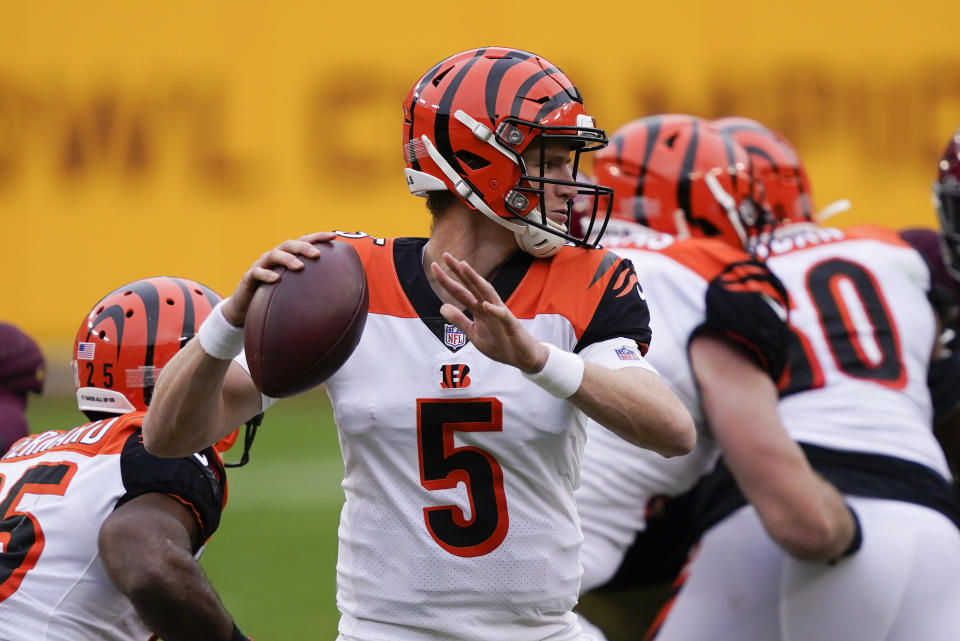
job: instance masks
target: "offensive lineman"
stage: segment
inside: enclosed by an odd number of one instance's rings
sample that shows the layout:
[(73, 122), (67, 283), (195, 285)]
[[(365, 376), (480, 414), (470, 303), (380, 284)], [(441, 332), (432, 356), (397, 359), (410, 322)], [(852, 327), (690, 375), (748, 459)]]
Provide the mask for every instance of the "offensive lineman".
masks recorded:
[[(855, 553), (858, 539), (856, 520), (835, 488), (815, 474), (778, 420), (775, 382), (786, 364), (787, 328), (785, 321), (786, 297), (777, 279), (738, 247), (763, 224), (752, 202), (747, 153), (699, 118), (674, 114), (646, 117), (623, 126), (613, 134), (610, 146), (598, 154), (594, 166), (597, 183), (614, 188), (616, 218), (640, 226), (635, 234), (616, 239), (610, 247), (633, 263), (644, 285), (651, 311), (651, 325), (658, 339), (647, 356), (695, 418), (700, 434), (693, 455), (668, 461), (627, 445), (615, 435), (589, 427), (580, 489), (575, 493), (585, 537), (582, 553), (585, 575), (582, 590), (588, 592), (610, 583), (632, 545), (643, 556), (647, 516), (665, 498), (683, 494), (712, 467), (720, 449), (734, 464), (734, 471), (762, 515), (765, 529), (793, 556), (818, 561), (834, 560)], [(646, 576), (639, 583), (662, 580), (657, 564), (677, 542), (680, 556), (697, 537), (690, 527), (661, 540), (671, 544), (650, 552), (645, 563), (635, 569)]]
[[(147, 641), (162, 636), (165, 641), (246, 641), (208, 582), (194, 557), (217, 528), (226, 494), (226, 478), (218, 450), (212, 447), (185, 458), (163, 459), (146, 453), (139, 428), (152, 392), (154, 376), (193, 333), (221, 297), (207, 287), (183, 278), (158, 277), (133, 282), (110, 293), (94, 306), (81, 325), (74, 347), (74, 368), (78, 407), (92, 421), (69, 430), (49, 430), (18, 440), (0, 461), (0, 639), (7, 641)], [(217, 446), (224, 449), (232, 445), (235, 434)]]
[[(688, 453), (696, 438), (689, 414), (642, 358), (650, 340), (646, 307), (630, 263), (604, 250), (587, 247), (567, 232), (568, 204), (580, 189), (599, 194), (598, 187), (574, 181), (580, 154), (603, 147), (607, 138), (585, 111), (578, 91), (558, 69), (535, 54), (503, 47), (466, 51), (438, 63), (417, 82), (405, 101), (404, 148), (410, 192), (426, 196), (433, 220), (430, 239), (352, 237), (370, 284), (370, 311), (360, 343), (347, 363), (326, 383), (338, 425), (345, 472), (337, 578), (341, 641), (467, 640), (562, 641), (585, 639), (573, 614), (580, 578), (578, 522), (573, 497), (583, 439), (582, 412), (637, 444), (669, 456)], [(276, 280), (273, 264), (295, 269), (319, 251), (310, 242), (335, 238), (321, 232), (283, 243), (253, 264), (232, 296), (202, 325), (197, 344), (188, 345), (165, 370), (144, 425), (148, 449), (164, 455), (180, 455), (217, 440), (235, 424), (261, 411), (261, 397), (243, 368), (230, 362), (240, 352), (245, 312), (257, 284)]]
[[(927, 370), (937, 336), (937, 322), (927, 298), (931, 276), (921, 257), (894, 232), (870, 225), (842, 230), (815, 225), (796, 205), (802, 167), (795, 152), (783, 138), (757, 123), (738, 119), (717, 124), (735, 140), (754, 149), (752, 174), (764, 185), (768, 207), (782, 223), (755, 251), (786, 286), (792, 303), (790, 368), (780, 382), (779, 415), (816, 470), (836, 485), (862, 520), (863, 544), (858, 554), (835, 565), (805, 563), (785, 555), (764, 532), (752, 507), (746, 506), (723, 466), (713, 473), (703, 504), (724, 508), (712, 511), (705, 521), (706, 531), (656, 639), (660, 641), (698, 640), (707, 632), (715, 640), (840, 639), (847, 641), (946, 641), (956, 638), (960, 617), (960, 505), (951, 490), (948, 466), (933, 433)], [(777, 197), (787, 206), (778, 208), (769, 202)]]

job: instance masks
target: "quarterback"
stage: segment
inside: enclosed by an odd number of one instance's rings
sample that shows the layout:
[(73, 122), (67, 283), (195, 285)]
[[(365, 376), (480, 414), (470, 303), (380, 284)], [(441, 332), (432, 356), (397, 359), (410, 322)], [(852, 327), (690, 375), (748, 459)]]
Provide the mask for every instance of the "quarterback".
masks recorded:
[[(691, 450), (696, 436), (688, 412), (643, 358), (650, 341), (647, 307), (631, 264), (575, 237), (568, 232), (569, 207), (578, 192), (601, 189), (576, 179), (580, 156), (605, 146), (607, 137), (585, 110), (578, 90), (560, 70), (533, 53), (505, 48), (482, 48), (461, 53), (439, 62), (416, 82), (404, 102), (403, 147), (410, 192), (426, 197), (434, 221), (430, 238), (380, 239), (349, 234), (365, 264), (370, 290), (369, 316), (357, 350), (326, 384), (333, 405), (345, 467), (337, 575), (341, 641), (465, 640), (564, 641), (586, 639), (572, 611), (580, 584), (580, 530), (573, 498), (584, 437), (583, 416), (589, 416), (633, 443), (672, 457)], [(262, 410), (263, 401), (243, 368), (231, 361), (240, 351), (245, 312), (257, 284), (275, 280), (272, 264), (297, 269), (319, 251), (310, 242), (336, 237), (320, 232), (284, 243), (255, 262), (234, 293), (201, 328), (198, 343), (187, 347), (163, 374), (144, 426), (148, 450), (176, 456), (216, 441), (234, 425)], [(607, 219), (594, 208), (595, 237)]]

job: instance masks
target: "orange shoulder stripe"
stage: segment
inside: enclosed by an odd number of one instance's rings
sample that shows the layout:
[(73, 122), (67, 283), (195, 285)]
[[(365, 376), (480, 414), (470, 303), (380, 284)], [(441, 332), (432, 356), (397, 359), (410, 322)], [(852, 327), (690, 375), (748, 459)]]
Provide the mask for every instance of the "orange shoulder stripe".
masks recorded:
[(373, 313), (406, 318), (416, 318), (417, 314), (408, 300), (398, 280), (393, 257), (394, 238), (376, 239), (371, 236), (359, 235), (341, 236), (337, 240), (351, 244), (358, 253), (365, 270), (367, 280), (369, 297), (369, 313)]
[[(566, 246), (551, 258), (534, 260), (520, 284), (506, 302), (517, 318), (529, 319), (541, 314), (556, 314), (565, 317), (574, 327), (578, 338), (589, 324), (604, 293), (611, 284), (611, 280), (619, 271), (613, 268), (624, 260), (609, 250), (591, 250)], [(635, 285), (635, 279), (630, 282), (612, 283), (627, 292)]]

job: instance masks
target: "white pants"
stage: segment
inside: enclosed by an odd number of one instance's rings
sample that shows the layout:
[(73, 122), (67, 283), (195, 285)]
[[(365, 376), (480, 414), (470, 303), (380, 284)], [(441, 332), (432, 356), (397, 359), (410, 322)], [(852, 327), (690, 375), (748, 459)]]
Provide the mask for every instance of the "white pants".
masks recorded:
[(960, 638), (960, 532), (946, 517), (933, 510), (905, 502), (847, 497), (847, 501), (857, 512), (863, 528), (863, 545), (858, 553), (833, 565), (798, 561), (785, 554), (765, 532), (752, 506), (743, 507), (712, 528), (703, 538), (695, 556), (687, 568), (688, 575), (655, 641), (882, 641), (955, 641)]

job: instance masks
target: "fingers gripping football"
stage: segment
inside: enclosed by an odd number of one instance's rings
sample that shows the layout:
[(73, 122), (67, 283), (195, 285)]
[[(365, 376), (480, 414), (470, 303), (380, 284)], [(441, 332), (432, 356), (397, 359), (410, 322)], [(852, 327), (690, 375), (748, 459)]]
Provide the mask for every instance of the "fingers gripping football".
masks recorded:
[(280, 270), (274, 268), (282, 267), (292, 271), (302, 270), (304, 264), (298, 256), (314, 258), (321, 252), (313, 243), (333, 240), (337, 235), (332, 232), (316, 232), (297, 239), (286, 240), (278, 246), (262, 255), (243, 276), (233, 295), (223, 308), (224, 317), (232, 324), (239, 327), (244, 325), (249, 305), (255, 291), (260, 285), (276, 282), (280, 277)]

